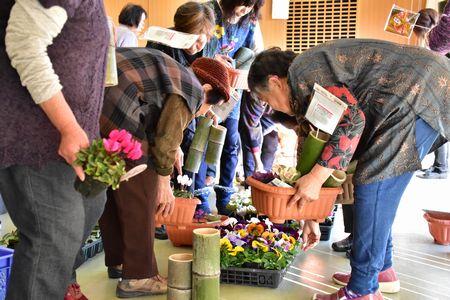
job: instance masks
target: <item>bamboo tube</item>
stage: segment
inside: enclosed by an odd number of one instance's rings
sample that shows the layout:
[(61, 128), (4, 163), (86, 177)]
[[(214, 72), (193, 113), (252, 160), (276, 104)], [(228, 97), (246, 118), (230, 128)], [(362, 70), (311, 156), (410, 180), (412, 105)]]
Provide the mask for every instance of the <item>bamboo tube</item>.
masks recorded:
[(308, 136), (304, 142), (300, 156), (297, 166), (297, 170), (301, 173), (302, 176), (310, 172), (314, 165), (321, 155), (327, 141), (328, 135), (324, 133), (319, 133), (316, 138), (316, 132), (309, 132)]
[(192, 254), (186, 253), (179, 254), (174, 254), (168, 257), (168, 287), (183, 290), (190, 290), (192, 287), (192, 262), (193, 258)]
[(182, 290), (169, 287), (168, 288), (167, 300), (191, 300), (192, 298), (192, 291), (191, 289), (187, 290)]
[(192, 300), (220, 300), (220, 275), (208, 276), (204, 276), (193, 274), (193, 281)]
[(210, 130), (213, 120), (203, 116), (200, 116), (198, 119), (197, 125), (193, 139), (188, 154), (185, 164), (185, 169), (194, 173), (198, 172), (201, 162), (203, 158), (203, 154), (205, 151)]
[(332, 174), (328, 178), (323, 185), (323, 187), (338, 187), (342, 185), (345, 181), (347, 176), (345, 172), (340, 170), (334, 170)]
[(211, 276), (220, 275), (220, 235), (219, 230), (211, 228), (200, 228), (193, 231), (193, 265), (192, 269), (193, 273), (198, 275), (205, 276)]
[(226, 138), (227, 129), (224, 127), (219, 125), (217, 126), (212, 126), (210, 131), (209, 140), (208, 144), (205, 158), (205, 162), (212, 165), (216, 165), (219, 164), (223, 148), (224, 143)]

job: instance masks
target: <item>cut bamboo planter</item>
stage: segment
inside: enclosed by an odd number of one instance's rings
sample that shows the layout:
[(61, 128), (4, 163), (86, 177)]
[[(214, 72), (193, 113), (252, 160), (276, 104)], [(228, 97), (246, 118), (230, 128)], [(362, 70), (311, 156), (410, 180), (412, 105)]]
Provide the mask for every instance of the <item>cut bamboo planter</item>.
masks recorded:
[(326, 143), (329, 138), (329, 135), (325, 133), (319, 132), (316, 138), (314, 131), (313, 133), (311, 130), (308, 135), (302, 146), (301, 152), (296, 169), (300, 172), (302, 176), (310, 172), (313, 167), (321, 155)]
[(246, 181), (246, 182), (251, 188), (252, 201), (259, 214), (267, 215), (272, 222), (277, 223), (284, 223), (285, 220), (323, 220), (329, 215), (333, 208), (337, 195), (342, 192), (342, 188), (322, 188), (318, 200), (307, 203), (299, 209), (295, 207), (291, 208), (287, 207), (288, 202), (295, 193), (297, 189), (291, 188), (275, 187), (261, 182), (249, 176)]
[(225, 127), (219, 125), (217, 126), (211, 126), (208, 142), (205, 158), (205, 162), (212, 165), (216, 165), (220, 163), (220, 160), (223, 148), (224, 143), (226, 138), (227, 130)]
[(169, 256), (168, 263), (168, 300), (190, 300), (192, 292), (192, 264), (193, 258), (192, 254), (186, 253), (176, 254)]
[(203, 228), (199, 229), (195, 229), (193, 233), (194, 238), (193, 255), (193, 300), (219, 300), (220, 296), (220, 232), (216, 229)]
[(188, 154), (184, 167), (185, 169), (194, 173), (198, 173), (201, 164), (208, 140), (209, 135), (211, 126), (213, 122), (213, 120), (204, 116), (200, 116), (198, 119), (197, 126), (195, 132)]
[(354, 187), (352, 182), (353, 178), (353, 174), (347, 174), (347, 176), (346, 181), (342, 184), (343, 192), (343, 193), (337, 196), (336, 204), (342, 204), (346, 205), (353, 204), (354, 202)]

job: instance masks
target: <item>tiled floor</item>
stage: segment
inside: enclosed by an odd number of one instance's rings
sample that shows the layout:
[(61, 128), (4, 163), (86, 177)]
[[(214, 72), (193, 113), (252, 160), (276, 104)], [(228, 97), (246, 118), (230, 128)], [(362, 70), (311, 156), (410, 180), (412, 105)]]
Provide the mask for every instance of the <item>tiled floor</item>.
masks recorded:
[[(427, 299), (450, 299), (450, 246), (441, 246), (434, 244), (430, 235), (421, 209), (426, 208), (450, 211), (450, 180), (422, 180), (414, 178), (407, 190), (401, 204), (394, 227), (394, 242), (395, 246), (394, 263), (402, 283), (402, 288), (399, 294), (391, 295), (384, 295), (386, 299), (400, 299), (404, 300)], [(221, 300), (270, 300), (274, 299), (293, 300), (310, 299), (313, 293), (318, 292), (330, 293), (339, 288), (330, 281), (330, 276), (337, 271), (346, 271), (350, 269), (349, 262), (343, 255), (330, 251), (330, 242), (322, 242), (316, 249), (299, 255), (295, 262), (289, 270), (287, 275), (278, 289), (255, 288), (231, 285), (221, 285)], [(85, 263), (78, 271), (78, 280), (89, 299), (96, 300), (108, 300), (115, 299), (116, 280), (107, 279), (102, 254)], [(167, 275), (167, 258), (170, 254), (191, 251), (187, 248), (178, 248), (172, 247), (169, 241), (157, 241), (155, 250), (157, 254), (159, 269), (163, 275)], [(341, 213), (339, 212), (332, 234), (331, 242), (344, 237)], [(154, 296), (140, 299), (163, 300), (166, 296)]]

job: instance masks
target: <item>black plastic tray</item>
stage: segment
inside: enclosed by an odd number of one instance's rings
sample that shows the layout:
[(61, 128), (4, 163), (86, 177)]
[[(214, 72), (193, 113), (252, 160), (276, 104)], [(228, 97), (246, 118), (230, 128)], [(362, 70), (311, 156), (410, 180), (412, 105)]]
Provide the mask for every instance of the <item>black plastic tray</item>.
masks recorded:
[(260, 287), (277, 288), (280, 284), (287, 271), (287, 268), (282, 270), (266, 270), (262, 269), (242, 268), (228, 268), (226, 269), (221, 269), (221, 273), (220, 278), (221, 283), (254, 286)]

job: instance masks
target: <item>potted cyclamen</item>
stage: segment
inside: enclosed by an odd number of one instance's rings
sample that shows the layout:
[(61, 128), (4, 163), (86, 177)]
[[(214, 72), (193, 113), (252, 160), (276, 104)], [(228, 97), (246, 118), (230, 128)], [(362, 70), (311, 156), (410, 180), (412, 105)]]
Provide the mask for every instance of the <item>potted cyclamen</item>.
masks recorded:
[(155, 222), (157, 226), (164, 225), (182, 225), (191, 223), (192, 219), (194, 215), (196, 206), (201, 203), (198, 199), (194, 198), (193, 193), (188, 190), (192, 183), (192, 179), (191, 179), (186, 175), (178, 175), (177, 180), (179, 187), (173, 190), (173, 193), (175, 197), (174, 210), (172, 214), (168, 216), (163, 217), (161, 213), (156, 214)]
[(221, 282), (226, 283), (277, 288), (285, 274), (289, 266), (293, 261), (299, 252), (301, 243), (299, 242), (300, 230), (300, 225), (296, 222), (292, 222), (281, 225), (274, 224), (268, 219), (251, 218), (250, 220), (243, 220), (239, 221), (231, 217), (221, 225), (221, 238), (220, 242), (221, 246), (220, 254), (221, 272)]
[[(84, 172), (86, 176), (83, 182), (77, 176), (74, 186), (76, 190), (86, 197), (91, 197), (97, 195), (108, 187), (110, 187), (114, 190), (118, 188), (121, 181), (130, 178), (126, 176), (126, 164), (125, 160), (134, 161), (140, 159), (143, 154), (140, 143), (132, 138), (132, 135), (125, 130), (112, 130), (107, 139), (98, 139), (93, 141), (89, 147), (80, 151), (77, 155), (76, 164), (83, 167)], [(140, 165), (137, 172), (131, 172), (135, 175), (139, 172), (143, 171), (146, 167), (145, 165)]]

